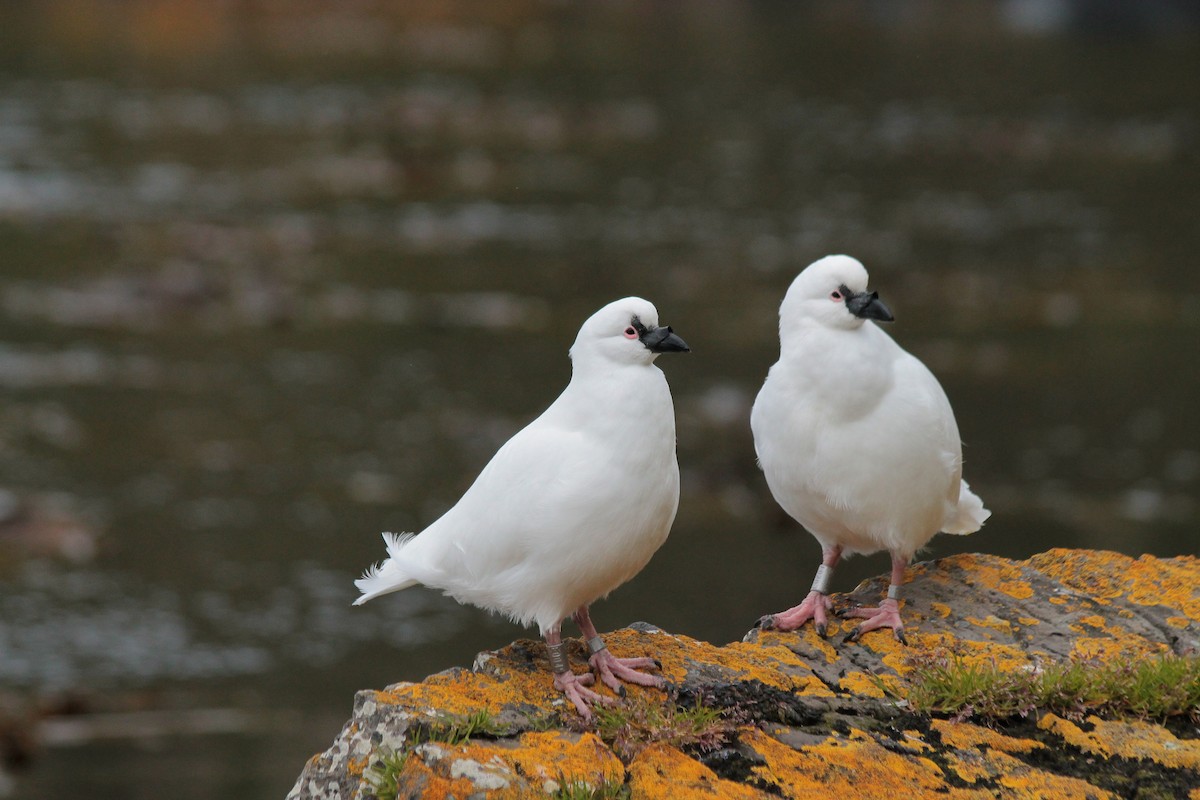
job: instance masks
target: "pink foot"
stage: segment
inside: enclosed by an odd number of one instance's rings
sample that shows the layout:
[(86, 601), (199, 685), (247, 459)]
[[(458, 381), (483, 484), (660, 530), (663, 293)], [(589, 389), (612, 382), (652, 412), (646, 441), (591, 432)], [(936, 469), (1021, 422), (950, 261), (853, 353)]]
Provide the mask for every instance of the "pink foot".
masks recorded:
[(637, 669), (658, 668), (662, 666), (654, 659), (649, 657), (627, 658), (618, 658), (605, 648), (591, 656), (588, 662), (601, 681), (620, 696), (625, 697), (626, 691), (621, 681), (649, 687), (662, 688), (666, 683), (660, 676), (647, 675)]
[(878, 607), (859, 607), (846, 610), (842, 615), (846, 617), (863, 618), (863, 622), (843, 640), (847, 642), (855, 642), (865, 633), (882, 628), (891, 628), (896, 639), (903, 644), (908, 644), (903, 631), (903, 625), (899, 612), (899, 605), (897, 599), (885, 598)]
[(831, 607), (831, 601), (829, 597), (816, 591), (811, 591), (799, 605), (777, 614), (767, 615), (758, 620), (757, 626), (765, 630), (793, 631), (797, 629), (811, 618), (814, 622), (817, 633), (822, 637), (826, 637), (827, 623), (827, 612)]
[(573, 704), (578, 712), (586, 721), (590, 721), (593, 715), (589, 703), (606, 705), (613, 703), (611, 699), (598, 694), (587, 687), (593, 684), (595, 680), (594, 676), (590, 674), (576, 675), (569, 672), (554, 675), (554, 687), (563, 692)]

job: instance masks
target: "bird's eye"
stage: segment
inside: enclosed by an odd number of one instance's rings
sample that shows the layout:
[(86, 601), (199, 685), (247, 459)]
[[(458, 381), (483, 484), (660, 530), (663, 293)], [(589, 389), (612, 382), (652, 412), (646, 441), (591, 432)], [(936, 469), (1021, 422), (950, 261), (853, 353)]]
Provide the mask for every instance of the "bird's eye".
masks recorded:
[(629, 339), (633, 340), (639, 338), (638, 331), (632, 326), (628, 326), (624, 331), (624, 336)]
[(843, 296), (841, 292), (837, 290), (835, 290), (830, 294), (830, 298), (835, 301), (839, 301), (843, 299)]

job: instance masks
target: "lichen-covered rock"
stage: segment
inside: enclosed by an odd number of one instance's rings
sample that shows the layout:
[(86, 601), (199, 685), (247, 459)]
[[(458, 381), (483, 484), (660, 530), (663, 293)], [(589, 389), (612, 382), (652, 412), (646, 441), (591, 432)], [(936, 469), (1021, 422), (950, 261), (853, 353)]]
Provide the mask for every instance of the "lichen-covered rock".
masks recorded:
[[(895, 702), (913, 653), (953, 647), (967, 663), (981, 659), (1017, 670), (1040, 660), (1085, 655), (1102, 660), (1200, 651), (1200, 559), (1131, 558), (1107, 552), (1054, 550), (1020, 562), (980, 555), (963, 555), (914, 565), (909, 571), (904, 603), (908, 649), (886, 631), (870, 633), (852, 645), (840, 640), (853, 623), (830, 623), (830, 639), (820, 639), (810, 627), (791, 633), (752, 631), (743, 640), (719, 647), (640, 623), (604, 637), (617, 656), (652, 656), (660, 660), (670, 694), (634, 687), (618, 706), (716, 707), (730, 711), (720, 743), (698, 746), (700, 739), (648, 741), (637, 747), (611, 747), (583, 725), (552, 687), (543, 644), (524, 640), (480, 656), (471, 670), (453, 669), (416, 682), (357, 694), (353, 716), (329, 750), (311, 758), (288, 798), (371, 798), (373, 765), (391, 753), (406, 753), (394, 776), (398, 797), (550, 797), (566, 786), (625, 786), (633, 797), (811, 798), (879, 798), (900, 790), (910, 797), (969, 798), (1017, 797), (1038, 798), (1200, 797), (1200, 744), (1195, 727), (1177, 726), (1174, 732), (1149, 722), (1064, 719), (1048, 713), (1001, 733), (972, 723), (928, 719)], [(488, 730), (461, 743), (430, 741), (429, 726), (483, 712), (489, 712)], [(882, 577), (834, 599), (835, 608), (876, 602), (886, 585)], [(572, 657), (576, 671), (584, 669), (584, 647), (576, 642)]]

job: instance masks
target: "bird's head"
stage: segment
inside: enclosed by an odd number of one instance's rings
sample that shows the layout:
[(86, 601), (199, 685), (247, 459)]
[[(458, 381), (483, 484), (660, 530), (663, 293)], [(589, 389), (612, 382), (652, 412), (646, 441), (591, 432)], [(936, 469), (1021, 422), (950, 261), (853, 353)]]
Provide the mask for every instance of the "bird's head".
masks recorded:
[(662, 352), (688, 352), (691, 348), (667, 326), (659, 327), (658, 313), (653, 303), (637, 297), (627, 297), (608, 304), (592, 315), (582, 326), (570, 352), (572, 358), (577, 363), (582, 359), (607, 359), (618, 363), (649, 364)]
[(885, 322), (894, 321), (892, 313), (875, 292), (867, 292), (868, 272), (859, 261), (846, 255), (830, 255), (816, 261), (803, 270), (793, 281), (780, 308), (781, 330), (806, 323), (814, 323), (832, 328), (850, 329), (859, 328), (867, 319)]

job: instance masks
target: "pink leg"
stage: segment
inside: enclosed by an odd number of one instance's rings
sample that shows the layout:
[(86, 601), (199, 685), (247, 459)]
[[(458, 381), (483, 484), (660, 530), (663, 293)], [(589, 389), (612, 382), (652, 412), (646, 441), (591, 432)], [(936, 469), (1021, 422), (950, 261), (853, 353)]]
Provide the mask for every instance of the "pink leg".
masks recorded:
[[(827, 613), (831, 607), (831, 602), (826, 592), (814, 588), (800, 604), (780, 613), (763, 616), (756, 625), (765, 630), (793, 631), (799, 628), (811, 618), (819, 635), (825, 638), (827, 627)], [(839, 545), (823, 550), (822, 565), (830, 571), (839, 563), (842, 549)]]
[[(565, 650), (560, 650), (562, 654), (562, 671), (554, 671), (554, 686), (568, 698), (585, 721), (590, 721), (593, 716), (589, 703), (610, 704), (612, 700), (598, 694), (587, 687), (593, 684), (595, 679), (592, 674), (575, 675), (566, 667)], [(551, 652), (551, 666), (555, 667), (554, 649), (562, 647), (560, 627), (556, 627), (544, 633), (544, 637)]]
[(580, 628), (586, 643), (593, 652), (588, 663), (602, 682), (623, 698), (627, 692), (621, 681), (661, 689), (665, 684), (664, 678), (648, 675), (636, 670), (651, 668), (661, 668), (661, 664), (655, 659), (649, 657), (627, 658), (617, 658), (604, 645), (590, 618), (587, 607), (583, 606), (575, 612), (574, 619)]
[(889, 596), (882, 601), (878, 607), (860, 607), (847, 610), (843, 616), (865, 619), (860, 625), (845, 638), (844, 642), (855, 642), (865, 633), (884, 627), (892, 629), (896, 639), (903, 644), (908, 644), (903, 631), (903, 624), (900, 616), (898, 600), (890, 595), (898, 594), (909, 558), (893, 553), (889, 592)]

